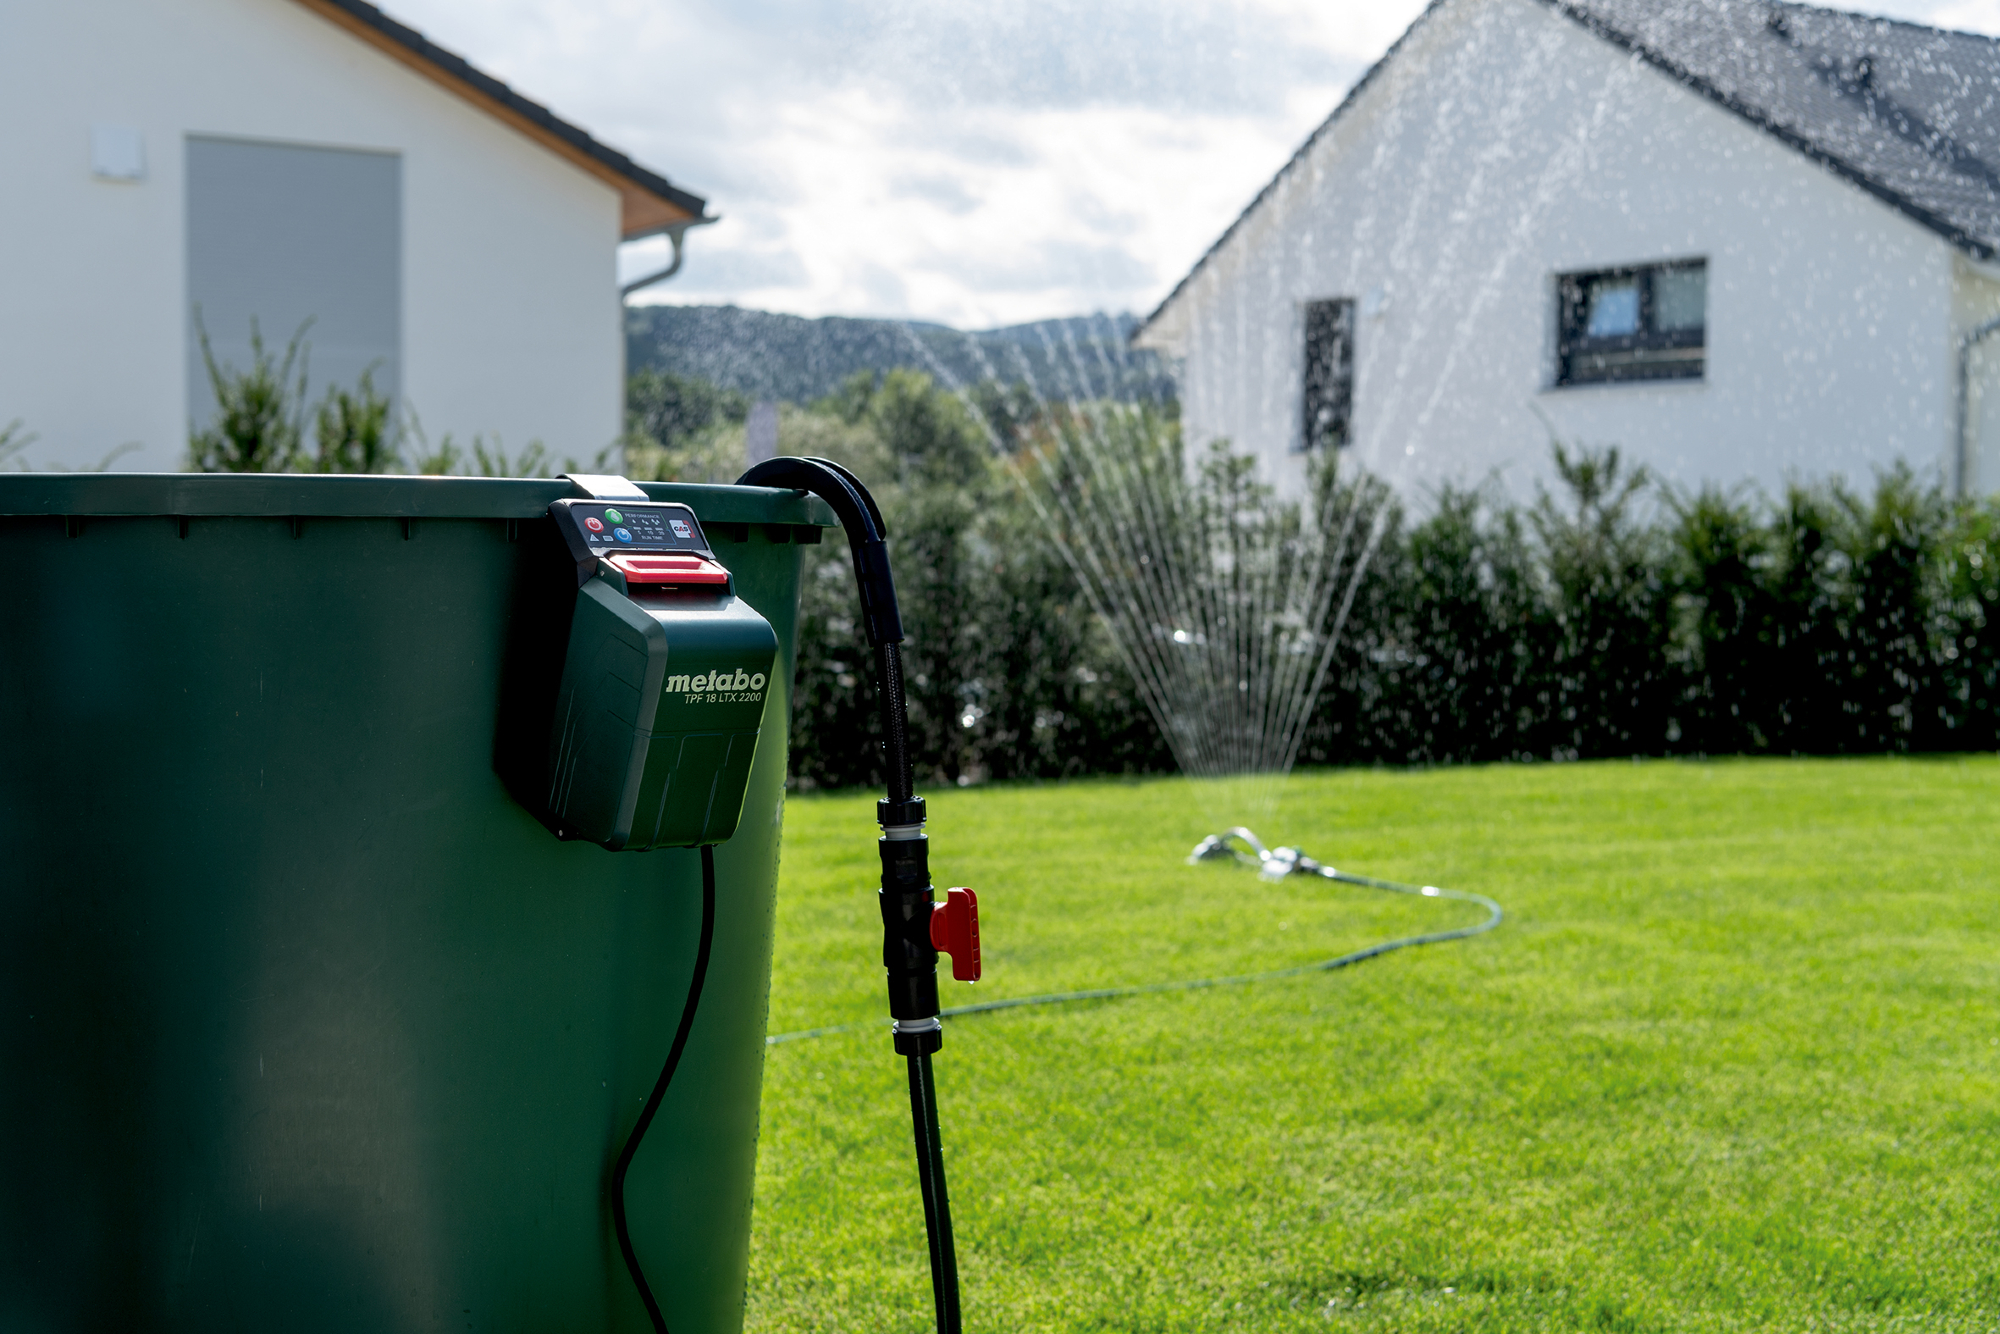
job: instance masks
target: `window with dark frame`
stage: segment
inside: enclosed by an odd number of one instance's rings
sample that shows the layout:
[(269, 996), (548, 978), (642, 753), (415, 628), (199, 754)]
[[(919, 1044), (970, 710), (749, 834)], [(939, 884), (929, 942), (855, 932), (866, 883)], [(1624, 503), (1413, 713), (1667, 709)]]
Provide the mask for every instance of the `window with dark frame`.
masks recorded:
[(1300, 452), (1347, 446), (1351, 441), (1353, 366), (1354, 301), (1348, 298), (1308, 301), (1305, 306), (1303, 427)]
[(1706, 260), (1692, 260), (1561, 275), (1558, 280), (1558, 330), (1557, 385), (1569, 385), (1699, 379), (1705, 375)]

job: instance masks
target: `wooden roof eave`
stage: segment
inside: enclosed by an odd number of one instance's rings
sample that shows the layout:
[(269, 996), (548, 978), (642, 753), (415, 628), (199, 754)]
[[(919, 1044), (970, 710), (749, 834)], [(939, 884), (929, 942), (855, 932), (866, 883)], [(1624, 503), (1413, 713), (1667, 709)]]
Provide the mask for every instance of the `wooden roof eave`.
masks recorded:
[(499, 120), (617, 191), (621, 206), (621, 237), (630, 240), (709, 222), (705, 200), (680, 189), (529, 100), (361, 0), (297, 0), (303, 5), (387, 56)]

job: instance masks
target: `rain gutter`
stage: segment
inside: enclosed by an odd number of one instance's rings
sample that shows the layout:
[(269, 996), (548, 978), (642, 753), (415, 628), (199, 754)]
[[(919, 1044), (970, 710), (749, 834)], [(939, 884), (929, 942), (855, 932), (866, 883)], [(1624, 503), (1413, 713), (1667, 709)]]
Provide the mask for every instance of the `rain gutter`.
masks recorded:
[(1969, 366), (1971, 354), (1979, 344), (2000, 331), (2000, 316), (1981, 323), (1959, 339), (1957, 362), (1957, 433), (1954, 466), (1954, 496), (1960, 499), (1966, 498), (1970, 481), (1970, 437)]
[(672, 247), (672, 258), (670, 263), (661, 269), (621, 286), (620, 290), (621, 300), (642, 289), (670, 279), (679, 271), (683, 263), (685, 233), (690, 227), (709, 224), (720, 219), (715, 216), (704, 216), (692, 220), (668, 224), (648, 234), (664, 234), (669, 237)]

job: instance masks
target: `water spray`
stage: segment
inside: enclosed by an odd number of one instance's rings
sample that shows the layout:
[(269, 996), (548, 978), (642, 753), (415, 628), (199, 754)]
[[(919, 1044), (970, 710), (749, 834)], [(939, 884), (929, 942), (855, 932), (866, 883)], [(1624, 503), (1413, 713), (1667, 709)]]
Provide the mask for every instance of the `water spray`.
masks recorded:
[[(1011, 473), (1117, 649), (1182, 773), (1189, 778), (1248, 778), (1256, 811), (1275, 807), (1275, 786), (1296, 762), (1345, 626), (1391, 518), (1386, 489), (1364, 477), (1343, 482), (1332, 458), (1312, 466), (1307, 496), (1281, 503), (1226, 450), (1191, 465), (1170, 425), (1121, 395), (1132, 368), (1110, 363), (1107, 339), (1096, 340), (1096, 371), (1085, 361), (1068, 329), (1061, 347), (1044, 327), (1041, 336), (1052, 383), (1044, 386), (1019, 344), (1009, 345), (1012, 376), (1040, 414), (1035, 428), (1014, 439), (982, 407), (965, 383), (912, 331), (912, 347), (973, 417)], [(987, 382), (1010, 383), (979, 344), (968, 339), (966, 352)]]

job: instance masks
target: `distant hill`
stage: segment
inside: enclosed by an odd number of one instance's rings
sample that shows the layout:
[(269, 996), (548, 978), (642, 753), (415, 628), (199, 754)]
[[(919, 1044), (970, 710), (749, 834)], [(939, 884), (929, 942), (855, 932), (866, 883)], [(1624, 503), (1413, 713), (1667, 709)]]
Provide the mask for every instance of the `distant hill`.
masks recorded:
[(1129, 348), (1126, 340), (1136, 320), (1129, 314), (1073, 317), (968, 333), (931, 323), (837, 317), (813, 319), (725, 306), (654, 305), (627, 309), (628, 371), (651, 367), (702, 379), (760, 398), (805, 403), (824, 396), (857, 372), (913, 367), (943, 378), (941, 370), (967, 384), (995, 378), (1008, 382), (1031, 381), (1048, 397), (1168, 398), (1175, 390), (1157, 353)]

